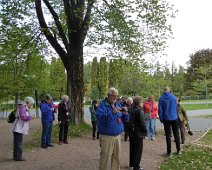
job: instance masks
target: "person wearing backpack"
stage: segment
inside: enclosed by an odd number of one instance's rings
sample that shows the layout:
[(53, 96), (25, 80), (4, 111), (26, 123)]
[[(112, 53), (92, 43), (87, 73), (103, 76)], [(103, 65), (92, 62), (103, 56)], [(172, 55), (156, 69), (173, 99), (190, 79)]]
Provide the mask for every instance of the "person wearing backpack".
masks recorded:
[(130, 151), (130, 159), (129, 163), (130, 169), (137, 170), (141, 170), (143, 169), (140, 165), (143, 149), (143, 138), (145, 138), (146, 132), (145, 118), (142, 106), (142, 97), (140, 96), (136, 96), (133, 100), (133, 104), (132, 108), (130, 112), (130, 117), (128, 130), (129, 130)]
[(29, 128), (29, 122), (31, 119), (32, 118), (29, 113), (29, 109), (33, 108), (34, 100), (33, 98), (28, 96), (28, 97), (25, 98), (24, 103), (19, 105), (15, 115), (15, 120), (12, 125), (12, 131), (14, 136), (13, 151), (13, 160), (18, 161), (25, 161), (25, 160), (22, 156), (22, 149), (23, 139), (23, 135), (28, 134)]

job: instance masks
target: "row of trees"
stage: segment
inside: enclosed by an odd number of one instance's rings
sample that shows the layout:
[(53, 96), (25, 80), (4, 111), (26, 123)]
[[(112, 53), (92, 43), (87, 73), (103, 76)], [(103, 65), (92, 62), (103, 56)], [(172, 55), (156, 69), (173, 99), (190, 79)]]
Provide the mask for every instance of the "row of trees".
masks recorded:
[(112, 59), (107, 62), (105, 57), (102, 57), (98, 64), (97, 57), (93, 58), (93, 61), (88, 63), (84, 65), (85, 72), (84, 76), (85, 88), (85, 95), (90, 97), (93, 99), (101, 99), (105, 97), (108, 87), (115, 87), (119, 89), (120, 95), (130, 95), (132, 96), (137, 95), (141, 95), (145, 97), (152, 94), (157, 98), (162, 94), (163, 88), (166, 85), (170, 86), (173, 93), (179, 96), (192, 95), (203, 95), (207, 98), (208, 95), (212, 93), (212, 50), (208, 49), (198, 51), (190, 56), (187, 69), (183, 68), (182, 66), (176, 67), (173, 61), (171, 66), (166, 63), (165, 65), (162, 65), (158, 62), (149, 64), (145, 62), (145, 60), (130, 61), (126, 59)]
[(16, 100), (21, 99), (28, 95), (33, 96), (36, 90), (40, 99), (42, 99), (44, 94), (47, 93), (51, 93), (54, 99), (60, 99), (62, 95), (66, 93), (67, 89), (66, 76), (65, 70), (63, 65), (61, 59), (52, 58), (51, 62), (46, 61), (42, 56), (31, 55), (30, 57), (24, 57), (16, 59), (16, 62), (11, 62), (12, 58), (7, 57), (7, 60), (1, 62), (0, 67), (0, 98), (3, 102), (12, 100), (15, 93)]

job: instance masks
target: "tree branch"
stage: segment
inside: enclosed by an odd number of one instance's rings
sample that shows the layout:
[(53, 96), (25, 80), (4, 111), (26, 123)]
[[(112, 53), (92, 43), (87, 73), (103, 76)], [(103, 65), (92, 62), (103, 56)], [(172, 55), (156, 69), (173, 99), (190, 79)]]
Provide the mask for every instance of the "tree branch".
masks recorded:
[(56, 25), (59, 32), (60, 37), (61, 37), (65, 47), (67, 51), (69, 51), (69, 47), (67, 38), (63, 30), (61, 22), (60, 23), (59, 18), (57, 14), (54, 10), (52, 6), (51, 5), (48, 0), (44, 0), (44, 2), (48, 8), (54, 19)]
[(65, 13), (66, 15), (66, 22), (68, 30), (69, 37), (71, 33), (71, 28), (70, 30), (71, 26), (72, 16), (71, 18), (72, 14), (71, 5), (69, 1), (70, 0), (63, 0)]
[(89, 30), (89, 26), (91, 19), (91, 11), (93, 7), (93, 5), (95, 1), (96, 0), (88, 0), (87, 8), (85, 16), (81, 26), (81, 29), (83, 33), (83, 37), (84, 39), (87, 34), (88, 28)]
[(41, 0), (35, 0), (35, 4), (37, 16), (42, 30), (47, 39), (52, 46), (61, 58), (62, 59), (65, 66), (66, 68), (68, 63), (67, 60), (67, 54), (58, 42), (53, 36), (51, 32), (50, 32), (45, 20), (44, 17), (41, 4)]

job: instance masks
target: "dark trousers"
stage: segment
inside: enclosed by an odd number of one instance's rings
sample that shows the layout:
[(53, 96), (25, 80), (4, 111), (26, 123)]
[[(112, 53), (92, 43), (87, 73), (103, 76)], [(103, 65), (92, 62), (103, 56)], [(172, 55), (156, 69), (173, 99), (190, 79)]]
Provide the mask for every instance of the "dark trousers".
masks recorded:
[(69, 125), (69, 121), (62, 121), (60, 125), (59, 126), (60, 130), (59, 131), (59, 141), (61, 142), (64, 141), (62, 142), (67, 142), (67, 137)]
[(22, 158), (22, 148), (23, 138), (23, 134), (15, 132), (13, 132), (14, 137), (13, 146), (13, 159), (16, 160), (21, 160)]
[(129, 123), (127, 122), (125, 122), (124, 125), (124, 139), (126, 142), (129, 136), (128, 127), (129, 127)]
[[(97, 125), (97, 121), (92, 121), (93, 130), (93, 134), (92, 135), (94, 139), (96, 136)], [(99, 139), (99, 132), (97, 130), (97, 139)]]
[(185, 139), (185, 129), (184, 122), (179, 120), (178, 121), (178, 126), (180, 130), (180, 137), (181, 135), (180, 139), (181, 137), (181, 142), (184, 143)]
[(167, 149), (167, 153), (170, 154), (171, 152), (171, 129), (172, 129), (176, 145), (177, 152), (178, 151), (180, 151), (180, 142), (179, 133), (178, 124), (178, 120), (174, 120), (170, 121), (164, 120), (163, 125), (164, 123), (164, 127), (166, 138)]
[(130, 144), (130, 167), (133, 167), (133, 170), (139, 170), (140, 166), (141, 156), (142, 158), (143, 144), (143, 138), (137, 138), (131, 137), (129, 138)]
[(42, 122), (42, 133), (41, 142), (41, 146), (45, 147), (46, 146), (50, 145), (51, 143), (51, 138), (52, 132), (53, 122)]

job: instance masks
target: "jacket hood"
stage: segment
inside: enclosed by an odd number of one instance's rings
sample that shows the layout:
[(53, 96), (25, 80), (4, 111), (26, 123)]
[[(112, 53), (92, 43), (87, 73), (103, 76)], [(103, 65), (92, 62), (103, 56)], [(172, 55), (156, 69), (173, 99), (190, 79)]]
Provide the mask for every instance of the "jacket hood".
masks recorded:
[(165, 92), (163, 96), (163, 98), (168, 99), (170, 95), (170, 92)]

